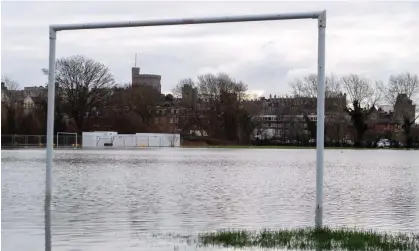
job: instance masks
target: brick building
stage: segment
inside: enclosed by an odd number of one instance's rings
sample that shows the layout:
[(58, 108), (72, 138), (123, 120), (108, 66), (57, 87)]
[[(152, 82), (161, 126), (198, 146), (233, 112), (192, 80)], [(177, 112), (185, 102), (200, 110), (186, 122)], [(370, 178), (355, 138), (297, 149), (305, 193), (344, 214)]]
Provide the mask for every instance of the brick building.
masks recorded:
[[(258, 100), (247, 101), (246, 106), (256, 105), (258, 111), (255, 119), (259, 125), (257, 129), (255, 129), (254, 136), (261, 138), (279, 138), (286, 139), (296, 137), (310, 136), (314, 131), (313, 127), (317, 122), (317, 98), (313, 97), (290, 97), (292, 96), (279, 97), (270, 95), (268, 99), (263, 97)], [(325, 122), (327, 126), (334, 129), (341, 137), (345, 136), (343, 132), (346, 128), (346, 126), (350, 119), (345, 111), (346, 105), (346, 94), (340, 94), (335, 96), (326, 98), (325, 102), (326, 112)]]

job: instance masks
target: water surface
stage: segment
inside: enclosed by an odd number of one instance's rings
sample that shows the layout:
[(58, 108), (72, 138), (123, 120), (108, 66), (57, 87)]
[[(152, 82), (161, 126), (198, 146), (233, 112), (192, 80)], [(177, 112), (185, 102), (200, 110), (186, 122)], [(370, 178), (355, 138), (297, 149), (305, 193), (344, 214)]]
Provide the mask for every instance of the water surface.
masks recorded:
[[(52, 221), (52, 250), (128, 250), (196, 250), (196, 244), (189, 244), (167, 235), (171, 234), (193, 236), (204, 231), (231, 228), (257, 229), (266, 228), (288, 228), (314, 226), (315, 190), (315, 150), (246, 149), (161, 149), (120, 150), (55, 150), (53, 178)], [(324, 223), (330, 226), (346, 226), (391, 231), (419, 231), (419, 155), (417, 151), (367, 150), (325, 150)], [(2, 150), (2, 250), (45, 250), (44, 222), (45, 150)], [(213, 247), (204, 250), (220, 250)]]

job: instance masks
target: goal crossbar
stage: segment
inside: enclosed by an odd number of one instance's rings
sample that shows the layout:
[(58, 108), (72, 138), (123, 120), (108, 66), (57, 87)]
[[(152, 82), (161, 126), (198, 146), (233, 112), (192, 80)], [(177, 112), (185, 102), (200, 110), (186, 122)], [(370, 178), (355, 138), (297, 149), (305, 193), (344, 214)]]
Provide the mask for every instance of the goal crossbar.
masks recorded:
[(51, 25), (49, 28), (49, 65), (48, 88), (47, 136), (46, 180), (46, 201), (51, 199), (52, 191), (52, 170), (53, 144), (55, 97), (55, 67), (56, 39), (58, 31), (73, 30), (99, 29), (137, 27), (156, 26), (181, 25), (200, 24), (243, 22), (306, 19), (318, 19), (318, 61), (317, 74), (318, 82), (317, 105), (317, 129), (316, 152), (316, 202), (315, 221), (316, 227), (322, 227), (323, 203), (323, 174), (324, 152), (324, 126), (325, 94), (325, 41), (326, 19), (326, 11), (320, 11), (318, 12), (286, 13), (280, 14), (249, 15), (241, 16), (206, 17), (202, 18), (167, 19), (159, 20), (130, 21), (120, 22), (87, 23), (75, 24), (65, 24)]
[(284, 20), (307, 19), (318, 19), (324, 12), (305, 12), (303, 13), (290, 13), (276, 14), (254, 15), (229, 16), (221, 17), (186, 18), (180, 19), (168, 19), (154, 20), (132, 21), (110, 22), (92, 23), (70, 24), (62, 24), (52, 25), (49, 27), (55, 31), (73, 30), (94, 29), (121, 28), (155, 26), (167, 26), (178, 25), (199, 24), (223, 23), (240, 22), (246, 22), (267, 21)]

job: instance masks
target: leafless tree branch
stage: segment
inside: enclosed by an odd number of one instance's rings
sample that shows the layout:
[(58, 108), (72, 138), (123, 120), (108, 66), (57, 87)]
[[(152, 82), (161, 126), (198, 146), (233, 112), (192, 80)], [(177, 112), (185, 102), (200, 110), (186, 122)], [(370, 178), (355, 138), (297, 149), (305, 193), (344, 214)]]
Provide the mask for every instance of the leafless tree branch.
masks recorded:
[[(305, 97), (317, 97), (318, 87), (318, 80), (316, 74), (311, 74), (304, 77), (295, 79), (289, 83), (292, 89), (292, 93), (294, 96)], [(325, 94), (326, 98), (330, 97), (334, 97), (341, 94), (341, 86), (340, 82), (338, 78), (332, 74), (332, 75), (326, 77), (325, 84)]]
[(348, 96), (349, 101), (351, 104), (356, 101), (360, 105), (365, 108), (374, 106), (380, 98), (380, 94), (377, 90), (378, 82), (373, 83), (372, 81), (368, 79), (355, 74), (351, 74), (342, 77), (341, 80), (343, 88)]
[(382, 83), (378, 86), (384, 100), (389, 104), (394, 106), (396, 104), (397, 96), (400, 94), (406, 94), (408, 98), (416, 102), (418, 98), (419, 92), (419, 79), (416, 74), (412, 74), (407, 72), (408, 73), (403, 73), (395, 75), (391, 75), (386, 86)]
[[(113, 76), (105, 65), (79, 55), (58, 59), (56, 63), (56, 76), (55, 81), (61, 91), (65, 105), (65, 112), (75, 120), (79, 131), (83, 130), (85, 118), (93, 116), (94, 110), (97, 110), (105, 104), (109, 97), (111, 90), (115, 83)], [(48, 74), (48, 69), (42, 69), (44, 74)]]

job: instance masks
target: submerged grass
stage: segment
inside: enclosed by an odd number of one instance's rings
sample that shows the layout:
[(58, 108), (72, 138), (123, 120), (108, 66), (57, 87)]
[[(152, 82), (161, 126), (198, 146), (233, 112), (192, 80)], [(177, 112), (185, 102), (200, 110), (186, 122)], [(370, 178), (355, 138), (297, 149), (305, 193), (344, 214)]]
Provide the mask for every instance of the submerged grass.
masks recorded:
[(363, 250), (374, 251), (408, 251), (412, 251), (419, 250), (419, 233), (401, 234), (396, 234), (381, 232), (367, 231), (347, 228), (339, 229), (324, 228), (320, 229), (310, 228), (302, 228), (304, 229), (284, 230), (264, 230), (258, 231), (236, 230), (223, 230), (216, 232), (203, 233), (198, 236), (198, 242), (202, 245), (207, 246), (212, 245), (228, 247), (250, 247), (255, 246), (265, 248), (282, 248), (290, 250), (338, 250), (359, 251)]

